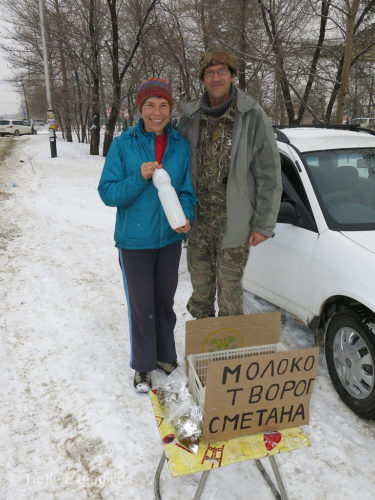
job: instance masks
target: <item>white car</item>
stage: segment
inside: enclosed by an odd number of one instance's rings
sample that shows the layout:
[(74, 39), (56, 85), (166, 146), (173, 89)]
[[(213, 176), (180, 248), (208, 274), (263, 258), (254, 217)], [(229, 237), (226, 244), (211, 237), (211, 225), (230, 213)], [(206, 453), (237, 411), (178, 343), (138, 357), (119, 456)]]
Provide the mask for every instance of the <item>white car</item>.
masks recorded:
[(355, 118), (351, 120), (351, 124), (362, 128), (366, 128), (375, 129), (375, 118)]
[(36, 134), (34, 127), (24, 120), (4, 119), (0, 121), (0, 136), (9, 135), (13, 135), (17, 136), (27, 134)]
[(302, 128), (277, 129), (276, 134), (282, 163), (283, 195), (274, 237), (252, 249), (244, 274), (243, 287), (248, 290), (296, 316), (315, 332), (317, 344), (324, 345), (327, 365), (333, 385), (344, 402), (362, 418), (375, 418), (375, 132), (353, 131), (336, 128)]

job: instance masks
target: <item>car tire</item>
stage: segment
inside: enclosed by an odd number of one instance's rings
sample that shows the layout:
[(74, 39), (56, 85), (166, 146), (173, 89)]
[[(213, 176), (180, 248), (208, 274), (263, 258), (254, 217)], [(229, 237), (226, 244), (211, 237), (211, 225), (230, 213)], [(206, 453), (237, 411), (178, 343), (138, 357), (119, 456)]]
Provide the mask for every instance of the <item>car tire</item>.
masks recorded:
[(14, 134), (15, 136), (19, 136), (20, 134), (21, 133), (17, 130), (15, 130)]
[(3, 137), (5, 136), (5, 133), (1, 133), (0, 136)]
[(375, 318), (364, 317), (359, 312), (353, 310), (336, 313), (329, 322), (326, 334), (325, 347), (325, 355), (328, 369), (333, 385), (341, 398), (360, 418), (375, 419), (375, 334), (371, 329), (375, 324)]

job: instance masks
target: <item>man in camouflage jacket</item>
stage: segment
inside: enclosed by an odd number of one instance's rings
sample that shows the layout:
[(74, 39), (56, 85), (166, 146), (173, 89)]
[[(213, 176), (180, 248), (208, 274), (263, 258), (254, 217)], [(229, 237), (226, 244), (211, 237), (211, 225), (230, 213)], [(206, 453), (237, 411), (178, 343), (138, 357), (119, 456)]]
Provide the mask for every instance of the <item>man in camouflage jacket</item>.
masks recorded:
[(270, 120), (255, 99), (234, 86), (236, 66), (232, 55), (220, 47), (214, 47), (203, 54), (199, 66), (199, 76), (205, 86), (205, 92), (201, 98), (182, 105), (183, 114), (178, 126), (179, 132), (189, 140), (191, 148), (191, 177), (197, 198), (196, 215), (188, 239), (188, 267), (191, 277), (193, 292), (187, 307), (194, 318), (215, 317), (215, 301), (217, 292), (219, 315), (230, 315), (243, 314), (242, 278), (250, 247), (255, 246), (273, 235), (281, 198), (281, 172), (279, 155)]

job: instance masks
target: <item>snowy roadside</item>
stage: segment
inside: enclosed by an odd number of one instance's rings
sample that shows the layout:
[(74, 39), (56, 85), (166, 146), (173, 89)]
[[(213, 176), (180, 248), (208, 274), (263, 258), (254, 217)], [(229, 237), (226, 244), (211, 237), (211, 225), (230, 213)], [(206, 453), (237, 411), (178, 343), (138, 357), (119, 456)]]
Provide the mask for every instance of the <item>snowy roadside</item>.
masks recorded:
[[(83, 499), (148, 500), (153, 498), (153, 478), (162, 450), (148, 397), (134, 393), (129, 362), (128, 327), (126, 305), (116, 251), (113, 244), (114, 210), (103, 206), (96, 190), (103, 163), (103, 157), (89, 157), (87, 145), (57, 142), (58, 157), (51, 160), (47, 135), (19, 137), (13, 153), (3, 164), (8, 171), (0, 191), (7, 195), (0, 198), (1, 218), (6, 228), (0, 241), (0, 360), (2, 368), (0, 375), (0, 498), (8, 500), (39, 499)], [(350, 499), (369, 500), (374, 498), (375, 478), (370, 464), (374, 459), (375, 423), (360, 420), (342, 404), (332, 387), (322, 357), (311, 404), (311, 424), (304, 429), (312, 444), (310, 448), (282, 455), (277, 458), (290, 499)], [(273, 499), (272, 495), (253, 463), (245, 462), (214, 471), (209, 476), (202, 499)], [(183, 252), (175, 309), (177, 314), (176, 339), (179, 361), (183, 363), (185, 320), (190, 319), (184, 308), (191, 289)], [(163, 499), (170, 500), (193, 498), (199, 475), (173, 479), (165, 466), (161, 479)], [(313, 342), (311, 334), (289, 315), (283, 315), (282, 340), (290, 349), (310, 346)], [(246, 293), (246, 313), (273, 309), (269, 305)]]

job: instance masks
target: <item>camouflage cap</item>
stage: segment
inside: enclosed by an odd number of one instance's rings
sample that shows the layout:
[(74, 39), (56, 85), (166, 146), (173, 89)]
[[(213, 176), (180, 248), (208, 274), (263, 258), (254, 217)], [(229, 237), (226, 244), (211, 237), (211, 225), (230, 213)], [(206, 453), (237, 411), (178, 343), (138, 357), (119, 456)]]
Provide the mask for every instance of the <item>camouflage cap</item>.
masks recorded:
[(222, 64), (227, 66), (231, 70), (233, 74), (236, 74), (236, 64), (233, 55), (226, 50), (220, 46), (214, 46), (206, 51), (202, 56), (199, 62), (199, 76), (200, 80), (203, 80), (204, 72), (207, 67), (214, 65)]

